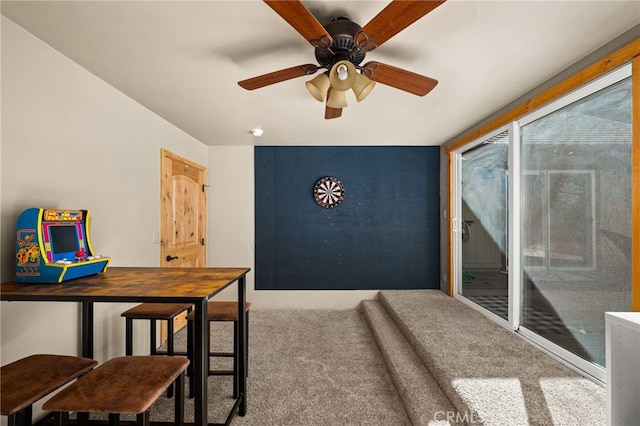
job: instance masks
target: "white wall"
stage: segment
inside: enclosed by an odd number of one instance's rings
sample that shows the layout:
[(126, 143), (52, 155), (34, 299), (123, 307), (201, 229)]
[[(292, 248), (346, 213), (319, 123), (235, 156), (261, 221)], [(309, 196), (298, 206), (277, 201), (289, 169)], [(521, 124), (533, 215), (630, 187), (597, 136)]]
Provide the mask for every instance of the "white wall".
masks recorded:
[[(1, 29), (2, 77), (1, 180), (1, 282), (14, 279), (15, 227), (17, 217), (27, 207), (90, 209), (92, 214), (91, 232), (94, 250), (112, 257), (112, 266), (157, 266), (159, 262), (159, 246), (152, 243), (152, 234), (160, 229), (160, 149), (164, 148), (206, 167), (207, 147), (107, 84), (2, 16)], [(45, 352), (75, 355), (79, 353), (78, 341), (79, 305), (75, 303), (52, 303), (0, 302), (0, 361), (2, 365), (29, 354)], [(95, 356), (100, 361), (124, 353), (124, 320), (119, 315), (129, 305), (103, 304), (95, 307), (96, 325)], [(148, 351), (146, 335), (139, 329), (141, 338), (136, 351)]]

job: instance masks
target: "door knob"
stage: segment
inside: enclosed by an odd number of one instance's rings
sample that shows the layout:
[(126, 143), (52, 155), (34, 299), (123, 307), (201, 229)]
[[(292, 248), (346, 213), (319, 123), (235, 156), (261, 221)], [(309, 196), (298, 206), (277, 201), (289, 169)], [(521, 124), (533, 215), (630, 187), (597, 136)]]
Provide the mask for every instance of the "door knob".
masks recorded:
[(169, 255), (167, 255), (166, 260), (168, 262), (172, 261), (173, 260), (178, 259), (178, 256), (173, 257)]

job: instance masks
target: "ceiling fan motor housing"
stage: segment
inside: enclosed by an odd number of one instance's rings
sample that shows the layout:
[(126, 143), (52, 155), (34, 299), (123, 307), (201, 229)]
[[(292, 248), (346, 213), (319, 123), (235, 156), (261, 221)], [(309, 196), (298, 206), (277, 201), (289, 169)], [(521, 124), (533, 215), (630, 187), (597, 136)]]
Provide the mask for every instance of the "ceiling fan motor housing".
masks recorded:
[(357, 47), (355, 40), (357, 34), (361, 33), (362, 29), (360, 26), (349, 19), (344, 17), (339, 17), (333, 19), (324, 26), (333, 39), (333, 43), (330, 48), (316, 47), (315, 52), (316, 59), (321, 66), (329, 69), (337, 62), (341, 60), (348, 60), (356, 65), (360, 64), (365, 59), (366, 51)]

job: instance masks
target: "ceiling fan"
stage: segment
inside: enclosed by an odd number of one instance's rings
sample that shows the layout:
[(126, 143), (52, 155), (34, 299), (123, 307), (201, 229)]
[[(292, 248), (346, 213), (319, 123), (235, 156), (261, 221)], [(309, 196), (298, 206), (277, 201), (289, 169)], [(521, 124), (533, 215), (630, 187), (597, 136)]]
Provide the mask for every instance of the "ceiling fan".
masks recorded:
[(321, 102), (326, 102), (325, 119), (340, 118), (343, 108), (347, 106), (346, 93), (349, 89), (353, 90), (358, 102), (364, 99), (372, 90), (376, 82), (383, 84), (423, 97), (437, 85), (437, 80), (386, 64), (375, 61), (371, 61), (360, 66), (367, 53), (373, 50), (446, 1), (447, 0), (393, 0), (367, 24), (363, 27), (344, 17), (336, 17), (323, 26), (299, 0), (262, 0), (307, 40), (315, 49), (315, 55), (318, 65), (308, 64), (291, 67), (241, 81), (237, 83), (245, 89), (252, 90), (295, 78), (314, 74), (320, 69), (327, 69), (323, 73), (306, 82), (306, 87), (315, 99)]

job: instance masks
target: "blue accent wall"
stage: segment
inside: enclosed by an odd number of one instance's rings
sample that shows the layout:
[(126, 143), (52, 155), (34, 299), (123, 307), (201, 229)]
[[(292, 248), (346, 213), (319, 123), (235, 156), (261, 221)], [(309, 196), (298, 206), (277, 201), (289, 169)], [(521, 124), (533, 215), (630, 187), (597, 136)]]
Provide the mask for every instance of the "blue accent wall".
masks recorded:
[[(439, 147), (262, 147), (255, 147), (255, 257), (255, 281), (257, 290), (362, 289), (439, 289), (440, 262), (439, 209)], [(318, 205), (312, 196), (315, 183), (324, 176), (335, 176), (345, 187), (345, 200), (335, 208), (327, 209)]]

